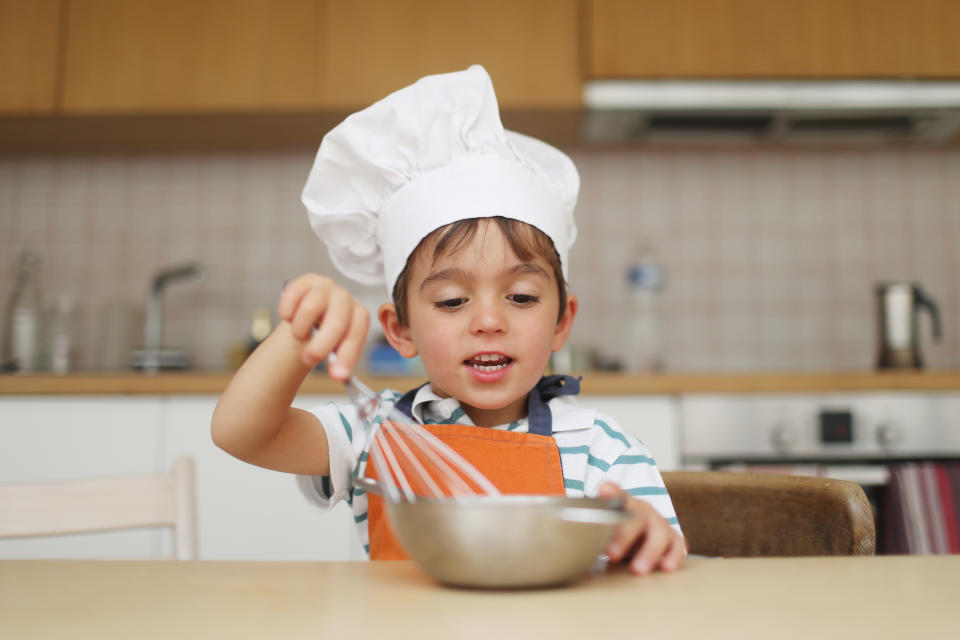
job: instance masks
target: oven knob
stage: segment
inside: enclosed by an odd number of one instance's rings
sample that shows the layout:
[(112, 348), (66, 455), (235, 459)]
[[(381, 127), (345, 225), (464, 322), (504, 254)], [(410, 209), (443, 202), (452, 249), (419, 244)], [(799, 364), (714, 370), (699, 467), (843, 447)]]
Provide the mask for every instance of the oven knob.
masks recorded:
[(771, 432), (771, 442), (773, 446), (777, 451), (784, 452), (788, 451), (795, 443), (795, 438), (793, 433), (788, 424), (781, 423), (774, 426)]
[(888, 423), (882, 423), (877, 427), (876, 434), (877, 443), (884, 449), (890, 449), (901, 441), (901, 431), (895, 425)]

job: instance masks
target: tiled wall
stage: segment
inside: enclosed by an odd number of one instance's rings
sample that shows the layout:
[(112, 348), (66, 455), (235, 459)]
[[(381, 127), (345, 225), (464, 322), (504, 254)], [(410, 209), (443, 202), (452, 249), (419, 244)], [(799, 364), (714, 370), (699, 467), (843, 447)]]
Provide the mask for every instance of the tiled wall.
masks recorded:
[[(874, 283), (883, 279), (916, 279), (939, 304), (944, 325), (944, 341), (932, 345), (928, 323), (922, 328), (924, 352), (931, 368), (960, 366), (960, 150), (714, 150), (570, 151), (581, 171), (583, 186), (577, 213), (580, 235), (571, 257), (571, 288), (582, 300), (574, 341), (614, 355), (624, 321), (624, 270), (637, 241), (645, 241), (656, 248), (669, 274), (663, 302), (667, 369), (680, 371), (864, 369), (874, 361)], [(190, 347), (198, 367), (225, 368), (229, 349), (244, 340), (252, 311), (259, 306), (273, 307), (283, 282), (306, 270), (333, 272), (322, 245), (310, 232), (299, 197), (313, 154), (288, 152), (245, 155), (155, 155), (0, 158), (0, 305), (7, 306), (18, 249), (27, 243), (39, 247), (44, 259), (43, 284), (48, 295), (67, 291), (77, 299), (78, 366), (100, 367), (105, 347), (118, 341), (116, 305), (142, 307), (152, 273), (164, 266), (194, 259), (208, 266), (203, 280), (172, 285), (166, 294), (166, 345)], [(354, 288), (372, 306), (380, 301), (381, 290)]]

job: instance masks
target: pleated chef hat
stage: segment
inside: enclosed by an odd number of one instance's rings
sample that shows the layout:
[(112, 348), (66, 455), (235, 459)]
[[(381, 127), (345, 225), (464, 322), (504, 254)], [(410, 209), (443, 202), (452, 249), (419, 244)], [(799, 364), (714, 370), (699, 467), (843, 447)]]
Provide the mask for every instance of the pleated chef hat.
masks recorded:
[(579, 174), (570, 158), (549, 144), (502, 128), (493, 84), (484, 68), (476, 64), (464, 71), (428, 76), (351, 115), (324, 136), (302, 195), (313, 230), (325, 243), (336, 267), (345, 275), (364, 284), (386, 283), (389, 296), (408, 258), (420, 241), (435, 229), (466, 218), (501, 216), (531, 224), (552, 239), (566, 278), (568, 250), (577, 236), (573, 213), (579, 189)]

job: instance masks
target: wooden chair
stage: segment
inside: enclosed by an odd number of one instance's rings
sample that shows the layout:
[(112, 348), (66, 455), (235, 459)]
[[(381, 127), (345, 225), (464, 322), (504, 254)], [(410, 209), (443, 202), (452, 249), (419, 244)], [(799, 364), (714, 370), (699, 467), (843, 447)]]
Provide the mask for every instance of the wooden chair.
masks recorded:
[(175, 460), (171, 473), (34, 484), (0, 484), (0, 538), (16, 538), (149, 527), (166, 527), (174, 529), (174, 557), (179, 560), (194, 560), (197, 555), (195, 501), (195, 470), (192, 458), (182, 457)]
[(675, 471), (662, 474), (692, 554), (725, 557), (845, 555), (873, 555), (875, 547), (875, 531), (872, 510), (863, 489), (856, 483), (828, 478), (716, 471)]

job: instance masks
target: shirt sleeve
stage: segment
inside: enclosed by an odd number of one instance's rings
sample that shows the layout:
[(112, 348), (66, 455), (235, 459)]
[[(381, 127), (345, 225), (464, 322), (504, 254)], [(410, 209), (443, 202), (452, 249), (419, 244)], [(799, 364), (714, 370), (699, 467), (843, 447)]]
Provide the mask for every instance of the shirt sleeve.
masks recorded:
[(362, 423), (358, 418), (355, 405), (332, 403), (308, 409), (319, 420), (327, 436), (330, 468), (329, 476), (297, 475), (297, 484), (307, 499), (315, 505), (323, 509), (329, 509), (340, 501), (350, 497), (351, 483), (354, 471), (358, 466), (366, 440), (367, 432)]
[(625, 432), (619, 424), (609, 416), (598, 412), (592, 432), (590, 446), (590, 461), (585, 467), (584, 490), (585, 495), (595, 495), (601, 483), (608, 481), (614, 483), (631, 495), (647, 502), (678, 532), (682, 534), (676, 514), (664, 482), (651, 452), (644, 444), (631, 434)]

